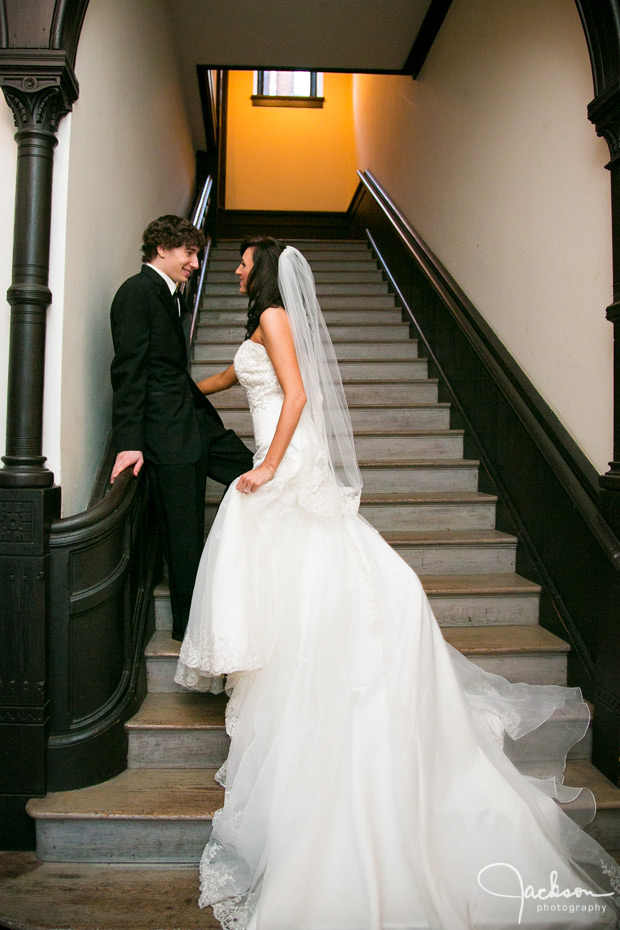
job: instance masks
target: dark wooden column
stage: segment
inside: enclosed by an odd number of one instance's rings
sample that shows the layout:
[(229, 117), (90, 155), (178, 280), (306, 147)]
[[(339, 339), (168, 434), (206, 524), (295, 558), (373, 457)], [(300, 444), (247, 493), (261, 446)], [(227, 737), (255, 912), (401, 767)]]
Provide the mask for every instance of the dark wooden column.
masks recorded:
[(612, 156), (607, 166), (610, 173), (612, 218), (613, 301), (606, 311), (606, 317), (613, 326), (614, 411), (613, 416), (613, 458), (608, 472), (600, 477), (601, 503), (604, 517), (616, 533), (620, 535), (620, 89), (616, 86), (598, 95), (588, 108), (589, 117), (596, 127), (597, 133), (606, 139)]
[(65, 51), (26, 49), (3, 50), (0, 59), (0, 86), (16, 120), (17, 172), (12, 281), (7, 297), (11, 310), (6, 448), (0, 475), (0, 847), (17, 848), (32, 846), (33, 829), (24, 809), (28, 798), (45, 793), (48, 706), (46, 672), (49, 576), (49, 528), (52, 519), (60, 515), (60, 493), (42, 455), (43, 399), (46, 317), (51, 298), (48, 286), (53, 157), (58, 125), (78, 95), (77, 83)]

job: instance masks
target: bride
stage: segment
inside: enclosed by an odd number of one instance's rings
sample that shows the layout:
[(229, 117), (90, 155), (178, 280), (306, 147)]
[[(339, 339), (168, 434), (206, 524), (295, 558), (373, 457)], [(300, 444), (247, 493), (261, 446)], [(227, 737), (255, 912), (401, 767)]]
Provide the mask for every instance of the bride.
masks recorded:
[[(239, 266), (240, 290), (249, 297), (247, 336), (229, 369), (200, 382), (207, 395), (241, 383), (247, 394), (256, 440), (255, 466), (227, 490), (205, 546), (175, 680), (193, 690), (222, 690), (221, 676), (227, 674), (229, 757), (217, 776), (226, 789), (224, 806), (214, 817), (212, 835), (201, 859), (201, 906), (211, 905), (225, 930), (436, 930), (615, 927), (620, 895), (620, 876), (615, 862), (556, 803), (569, 802), (586, 823), (593, 812), (592, 795), (561, 785), (566, 751), (586, 730), (589, 714), (578, 689), (510, 683), (475, 666), (445, 642), (416, 575), (358, 513), (361, 487), (348, 411), (332, 345), (316, 297), (311, 270), (300, 252), (267, 237), (245, 241)], [(534, 762), (527, 743), (545, 724), (546, 762)], [(517, 747), (511, 762), (504, 752), (504, 740)]]

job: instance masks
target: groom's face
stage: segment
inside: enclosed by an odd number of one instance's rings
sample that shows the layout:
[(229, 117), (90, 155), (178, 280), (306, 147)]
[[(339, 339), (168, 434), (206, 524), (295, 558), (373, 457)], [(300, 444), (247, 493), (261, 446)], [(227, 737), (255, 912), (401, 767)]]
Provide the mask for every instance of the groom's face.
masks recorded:
[(194, 247), (184, 246), (166, 249), (160, 246), (154, 263), (177, 284), (182, 284), (187, 282), (193, 273), (199, 266), (197, 255), (198, 250)]

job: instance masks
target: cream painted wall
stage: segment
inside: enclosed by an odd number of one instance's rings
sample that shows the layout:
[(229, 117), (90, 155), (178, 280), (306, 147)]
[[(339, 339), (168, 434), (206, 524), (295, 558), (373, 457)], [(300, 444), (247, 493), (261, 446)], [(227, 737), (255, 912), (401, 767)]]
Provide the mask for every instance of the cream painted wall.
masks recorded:
[(2, 309), (0, 316), (0, 455), (5, 453), (6, 418), (6, 390), (8, 371), (8, 361), (10, 318), (10, 308), (6, 300), (6, 293), (11, 283), (12, 245), (13, 234), (16, 161), (17, 146), (14, 140), (16, 129), (10, 109), (0, 97), (0, 240), (3, 244), (0, 254), (0, 305)]
[[(115, 292), (124, 279), (140, 269), (141, 232), (150, 220), (164, 213), (186, 214), (194, 183), (194, 157), (164, 0), (90, 0), (75, 65), (81, 91), (71, 119), (64, 193), (57, 185), (54, 204), (55, 241), (67, 244), (55, 252), (52, 270), (56, 290), (49, 335), (48, 367), (62, 372), (59, 396), (49, 392), (50, 403), (46, 402), (46, 435), (55, 432), (59, 437), (60, 461), (52, 462), (63, 487), (63, 514), (76, 512), (85, 508), (110, 430), (111, 394), (109, 375), (112, 347), (109, 329), (109, 307)], [(48, 437), (48, 447), (54, 449), (53, 436)]]
[(323, 109), (254, 107), (250, 98), (253, 92), (253, 71), (236, 71), (229, 74), (226, 194), (226, 208), (256, 210), (342, 211), (347, 208), (357, 185), (352, 100), (352, 76), (347, 74), (324, 74), (324, 105)]
[(418, 82), (404, 77), (357, 75), (354, 82), (354, 111), (359, 167), (371, 169), (481, 312), (599, 471), (605, 471), (612, 452), (612, 331), (603, 314), (611, 299), (611, 257), (608, 149), (587, 119), (586, 106), (594, 94), (586, 43), (573, 0), (454, 0)]

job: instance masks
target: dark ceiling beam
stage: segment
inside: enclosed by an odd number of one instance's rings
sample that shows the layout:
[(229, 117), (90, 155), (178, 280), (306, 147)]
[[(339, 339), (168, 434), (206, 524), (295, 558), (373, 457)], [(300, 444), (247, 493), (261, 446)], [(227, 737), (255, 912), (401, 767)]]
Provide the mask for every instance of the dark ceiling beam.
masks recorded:
[(404, 74), (410, 75), (415, 79), (419, 74), (443, 23), (453, 0), (432, 0), (414, 43), (402, 70)]

